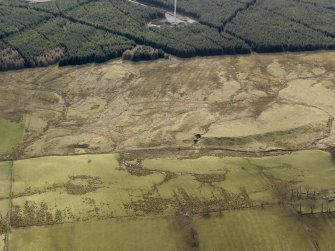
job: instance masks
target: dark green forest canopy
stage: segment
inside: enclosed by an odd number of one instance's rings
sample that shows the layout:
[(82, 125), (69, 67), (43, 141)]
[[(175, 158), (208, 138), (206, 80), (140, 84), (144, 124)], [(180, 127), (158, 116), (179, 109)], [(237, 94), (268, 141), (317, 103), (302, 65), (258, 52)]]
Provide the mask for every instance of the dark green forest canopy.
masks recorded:
[(335, 49), (335, 6), (332, 0), (182, 0), (178, 0), (178, 12), (197, 21), (186, 25), (173, 26), (169, 25), (152, 26), (148, 24), (165, 18), (165, 12), (173, 10), (173, 0), (138, 0), (141, 4), (136, 3), (125, 0), (52, 0), (48, 2), (37, 2), (31, 3), (20, 0), (0, 0), (0, 36), (1, 40), (0, 55), (0, 70), (5, 70), (26, 67), (44, 66), (56, 63), (61, 65), (78, 64), (93, 62), (101, 62), (121, 56), (125, 51), (140, 45), (150, 46), (154, 48), (179, 57), (186, 57), (231, 54), (246, 54), (252, 51), (261, 52), (297, 51), (325, 49)]

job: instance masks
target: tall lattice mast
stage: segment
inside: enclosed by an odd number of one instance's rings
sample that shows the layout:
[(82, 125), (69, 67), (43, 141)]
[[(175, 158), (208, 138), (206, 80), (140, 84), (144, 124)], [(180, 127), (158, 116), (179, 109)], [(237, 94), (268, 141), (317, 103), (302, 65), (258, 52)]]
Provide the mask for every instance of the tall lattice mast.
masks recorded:
[(177, 0), (174, 0), (174, 23), (176, 26), (177, 22)]

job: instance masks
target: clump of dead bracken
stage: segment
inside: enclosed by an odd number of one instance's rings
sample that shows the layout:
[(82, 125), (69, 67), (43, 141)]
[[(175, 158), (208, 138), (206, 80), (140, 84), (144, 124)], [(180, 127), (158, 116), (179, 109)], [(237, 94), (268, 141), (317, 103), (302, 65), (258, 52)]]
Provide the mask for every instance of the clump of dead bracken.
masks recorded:
[(21, 227), (32, 226), (47, 225), (51, 225), (62, 222), (63, 218), (62, 211), (58, 210), (54, 213), (50, 210), (48, 205), (46, 203), (42, 202), (39, 204), (30, 201), (26, 201), (23, 207), (17, 205), (13, 206), (11, 213), (10, 223), (12, 227)]
[(97, 189), (101, 187), (102, 182), (100, 178), (101, 177), (93, 177), (85, 175), (77, 175), (75, 176), (69, 176), (69, 180), (68, 182), (64, 184), (64, 186), (68, 194), (77, 195), (81, 195), (96, 191)]
[(126, 169), (127, 171), (130, 175), (141, 176), (146, 176), (151, 174), (153, 172), (143, 167), (142, 162), (141, 160), (132, 161), (125, 159), (121, 159), (120, 158), (119, 163), (121, 169)]
[(202, 183), (208, 183), (221, 182), (225, 180), (226, 178), (226, 174), (195, 174), (193, 175), (196, 179), (196, 180)]
[(0, 235), (4, 234), (6, 232), (7, 228), (7, 217), (3, 216), (0, 212)]

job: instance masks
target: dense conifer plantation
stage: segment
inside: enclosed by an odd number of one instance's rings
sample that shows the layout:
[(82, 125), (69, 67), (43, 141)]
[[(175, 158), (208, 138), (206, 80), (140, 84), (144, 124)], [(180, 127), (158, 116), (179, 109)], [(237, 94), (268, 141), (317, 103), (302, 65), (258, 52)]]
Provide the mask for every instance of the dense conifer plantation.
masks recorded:
[[(46, 66), (58, 62), (61, 66), (94, 62), (100, 63), (116, 57), (121, 57), (125, 51), (130, 50), (137, 45), (143, 45), (147, 49), (138, 51), (141, 55), (136, 60), (147, 59), (147, 52), (157, 51), (174, 55), (180, 57), (187, 57), (232, 54), (246, 54), (252, 51), (263, 52), (300, 51), (335, 48), (335, 10), (333, 2), (329, 0), (284, 0), (280, 1), (272, 0), (178, 0), (178, 12), (194, 19), (194, 23), (175, 26), (166, 24), (164, 20), (166, 10), (173, 10), (173, 0), (138, 0), (143, 4), (138, 4), (124, 0), (53, 0), (42, 3), (28, 3), (21, 0), (0, 0), (0, 22), (1, 54), (0, 70), (5, 70), (26, 67)], [(160, 25), (147, 25), (152, 22)]]

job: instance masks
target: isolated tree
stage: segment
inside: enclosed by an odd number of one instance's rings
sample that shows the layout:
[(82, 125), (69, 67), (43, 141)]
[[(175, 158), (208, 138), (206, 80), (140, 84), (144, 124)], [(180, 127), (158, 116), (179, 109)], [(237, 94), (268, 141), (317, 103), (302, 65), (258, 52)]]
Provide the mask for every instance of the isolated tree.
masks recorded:
[(60, 210), (57, 210), (55, 216), (55, 221), (59, 223), (62, 221), (62, 214)]
[(307, 205), (310, 209), (310, 213), (313, 214), (316, 207), (316, 201), (312, 199), (311, 199), (307, 201)]
[(286, 200), (288, 195), (289, 195), (289, 191), (291, 190), (291, 184), (285, 181), (277, 181), (273, 183), (273, 188), (277, 195), (278, 199), (278, 203), (279, 205), (283, 205)]
[(203, 207), (203, 209), (202, 213), (203, 217), (207, 218), (211, 217), (210, 216), (208, 205), (205, 204)]
[(327, 197), (326, 202), (326, 212), (329, 213), (330, 211), (329, 204), (329, 200)]
[(299, 213), (302, 214), (302, 205), (303, 204), (299, 203)]
[(311, 189), (311, 186), (309, 185), (305, 185), (304, 188), (306, 192), (306, 197), (309, 198), (309, 193)]

